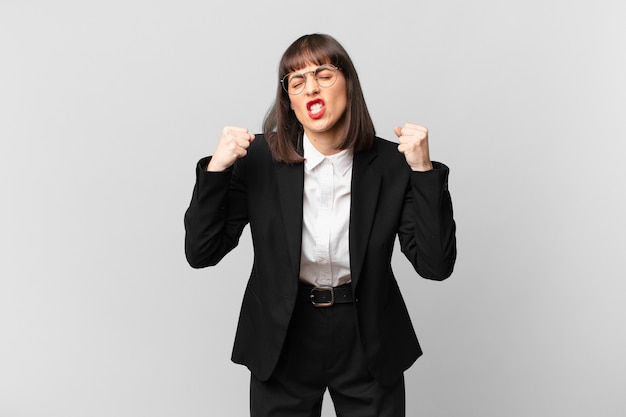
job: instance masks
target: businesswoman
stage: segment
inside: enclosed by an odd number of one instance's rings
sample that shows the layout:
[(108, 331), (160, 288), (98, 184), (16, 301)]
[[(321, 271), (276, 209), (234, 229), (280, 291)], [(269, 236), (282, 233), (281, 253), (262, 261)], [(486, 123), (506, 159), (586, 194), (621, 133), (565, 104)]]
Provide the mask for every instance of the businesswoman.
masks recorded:
[(403, 373), (422, 353), (390, 264), (396, 235), (402, 250), (421, 277), (441, 281), (451, 275), (456, 257), (455, 226), (447, 184), (448, 167), (430, 160), (427, 128), (411, 123), (395, 128), (398, 144), (376, 137), (353, 63), (342, 46), (329, 35), (316, 34), (300, 37), (286, 50), (280, 62), (276, 99), (264, 123), (264, 134), (255, 136), (244, 127), (225, 127), (213, 156), (201, 159), (196, 168), (196, 182), (185, 218), (187, 260), (193, 268), (212, 266), (236, 246), (245, 225), (250, 225), (255, 257), (244, 296), (231, 359), (251, 370), (250, 408), (252, 417), (319, 417), (324, 391), (328, 389), (339, 417), (399, 417), (405, 415)]

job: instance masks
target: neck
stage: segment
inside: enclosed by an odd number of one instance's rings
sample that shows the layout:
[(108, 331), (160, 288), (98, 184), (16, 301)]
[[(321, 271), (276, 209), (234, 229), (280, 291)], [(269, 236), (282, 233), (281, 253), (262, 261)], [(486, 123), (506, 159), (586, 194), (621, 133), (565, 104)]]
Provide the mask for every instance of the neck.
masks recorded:
[(337, 137), (316, 133), (307, 132), (306, 134), (311, 144), (315, 147), (317, 151), (326, 156), (333, 155), (340, 152), (339, 146), (341, 142)]

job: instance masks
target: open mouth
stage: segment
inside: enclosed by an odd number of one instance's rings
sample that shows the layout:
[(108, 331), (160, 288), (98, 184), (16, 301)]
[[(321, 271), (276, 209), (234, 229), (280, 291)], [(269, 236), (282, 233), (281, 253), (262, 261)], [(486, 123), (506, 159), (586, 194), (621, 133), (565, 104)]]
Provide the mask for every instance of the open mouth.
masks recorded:
[(319, 99), (312, 100), (307, 103), (307, 110), (310, 118), (317, 119), (323, 116), (325, 109), (325, 104), (323, 100), (318, 98)]

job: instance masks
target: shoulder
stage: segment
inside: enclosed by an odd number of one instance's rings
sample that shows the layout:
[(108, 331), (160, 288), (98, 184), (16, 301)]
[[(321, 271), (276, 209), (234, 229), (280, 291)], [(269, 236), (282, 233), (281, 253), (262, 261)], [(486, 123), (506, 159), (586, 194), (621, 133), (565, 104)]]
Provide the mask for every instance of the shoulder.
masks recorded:
[(254, 139), (251, 144), (249, 149), (252, 151), (256, 152), (265, 153), (269, 153), (270, 151), (264, 134), (259, 133), (254, 135)]
[(398, 144), (376, 136), (371, 147), (371, 148), (365, 151), (355, 153), (354, 160), (354, 165), (356, 172), (360, 172), (365, 167), (367, 167), (380, 175), (384, 178), (393, 178), (399, 181), (402, 177), (408, 181), (410, 169), (403, 155), (397, 149)]
[(397, 152), (398, 143), (376, 136), (373, 143), (373, 149), (381, 154), (399, 154), (398, 150)]
[(372, 151), (376, 156), (376, 161), (380, 164), (388, 165), (388, 166), (403, 170), (409, 168), (403, 154), (398, 151), (398, 143), (379, 137), (375, 137), (372, 149)]
[(255, 137), (247, 151), (246, 156), (238, 159), (234, 165), (234, 169), (237, 176), (241, 178), (247, 178), (248, 181), (260, 181), (275, 170), (281, 163), (275, 161), (268, 145), (266, 137), (262, 134), (255, 134)]
[(255, 134), (254, 139), (250, 145), (247, 155), (239, 160), (237, 161), (246, 164), (253, 164), (255, 165), (265, 163), (271, 163), (272, 159), (271, 152), (268, 146), (265, 136), (262, 134)]

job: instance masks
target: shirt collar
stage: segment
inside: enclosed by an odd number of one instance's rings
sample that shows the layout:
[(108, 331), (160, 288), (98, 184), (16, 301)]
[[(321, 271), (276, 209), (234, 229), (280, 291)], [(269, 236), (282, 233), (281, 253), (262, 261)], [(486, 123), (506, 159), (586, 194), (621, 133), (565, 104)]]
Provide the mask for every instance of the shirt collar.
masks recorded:
[(304, 164), (307, 171), (310, 171), (314, 169), (325, 159), (329, 160), (337, 170), (336, 172), (342, 176), (345, 175), (352, 166), (353, 160), (353, 152), (349, 149), (345, 149), (336, 154), (326, 156), (320, 153), (312, 144), (306, 134), (303, 134), (303, 148), (305, 160)]

